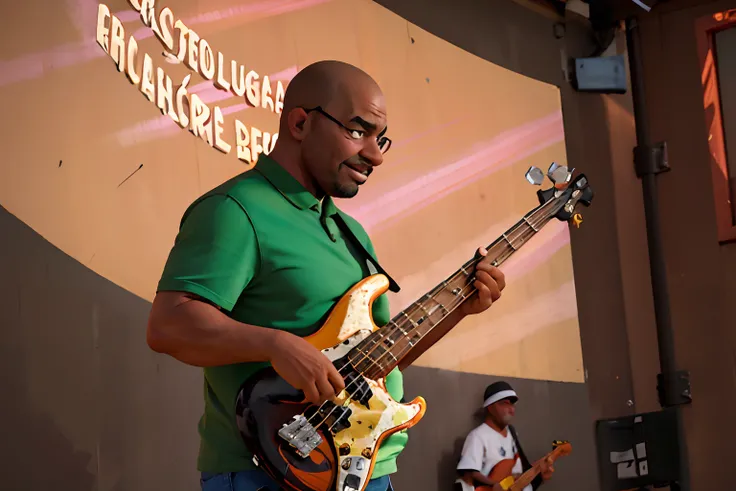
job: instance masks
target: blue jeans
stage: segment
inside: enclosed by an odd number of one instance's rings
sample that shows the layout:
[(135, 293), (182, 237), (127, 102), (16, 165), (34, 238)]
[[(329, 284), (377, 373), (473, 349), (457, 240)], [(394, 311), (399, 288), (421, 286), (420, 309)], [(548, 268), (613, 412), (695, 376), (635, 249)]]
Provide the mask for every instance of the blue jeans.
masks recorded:
[[(215, 474), (203, 472), (201, 475), (200, 483), (202, 491), (280, 491), (278, 485), (260, 470), (251, 470), (234, 473), (225, 473)], [(393, 491), (389, 476), (384, 476), (379, 478), (370, 480), (368, 485), (364, 491)]]

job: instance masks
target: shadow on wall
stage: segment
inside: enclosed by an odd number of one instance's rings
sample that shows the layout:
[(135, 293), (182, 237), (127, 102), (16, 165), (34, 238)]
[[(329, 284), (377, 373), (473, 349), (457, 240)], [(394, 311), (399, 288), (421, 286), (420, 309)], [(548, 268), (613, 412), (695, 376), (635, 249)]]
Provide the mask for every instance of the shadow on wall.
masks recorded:
[(0, 369), (3, 395), (0, 416), (3, 423), (2, 454), (2, 489), (30, 491), (51, 489), (63, 491), (108, 490), (195, 490), (199, 488), (195, 465), (198, 443), (197, 422), (201, 412), (202, 372), (151, 352), (145, 343), (145, 327), (150, 304), (102, 278), (43, 239), (0, 206), (0, 323), (3, 341), (0, 345)]
[[(467, 433), (483, 421), (482, 396), (487, 385), (500, 379), (488, 376), (421, 367), (411, 367), (405, 371), (406, 399), (410, 400), (419, 395), (426, 399), (428, 407), (424, 418), (413, 428), (409, 430), (409, 443), (398, 461), (399, 472), (393, 479), (396, 490), (420, 489), (424, 491), (450, 491), (456, 476), (455, 470)], [(544, 491), (582, 490), (594, 491), (599, 489), (595, 456), (595, 445), (586, 385), (578, 383), (568, 383), (506, 378), (520, 396), (514, 423), (525, 452), (532, 462), (552, 450), (552, 440), (569, 440), (573, 448), (572, 454), (556, 462), (554, 478), (544, 485)], [(436, 472), (420, 472), (436, 463)]]
[[(35, 408), (28, 396), (28, 389), (23, 385), (24, 378), (18, 369), (25, 365), (22, 351), (17, 350), (17, 340), (4, 336), (8, 330), (7, 313), (4, 311), (0, 325), (5, 326), (3, 335), (4, 339), (0, 351), (0, 369), (4, 375), (2, 387), (4, 396), (1, 413), (3, 422), (3, 447), (2, 472), (3, 489), (13, 490), (72, 489), (81, 491), (96, 490), (96, 478), (92, 471), (96, 466), (96, 458), (92, 453), (76, 448), (73, 442), (64, 435), (52, 417)], [(49, 399), (46, 410), (53, 411), (54, 401)]]

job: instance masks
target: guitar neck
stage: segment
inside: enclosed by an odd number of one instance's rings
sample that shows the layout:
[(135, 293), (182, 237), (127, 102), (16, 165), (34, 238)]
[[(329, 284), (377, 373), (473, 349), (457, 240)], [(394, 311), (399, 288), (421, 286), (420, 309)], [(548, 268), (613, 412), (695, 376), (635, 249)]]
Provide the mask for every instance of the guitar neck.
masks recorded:
[(523, 491), (525, 487), (532, 483), (532, 482), (538, 475), (541, 471), (541, 465), (545, 460), (549, 459), (553, 462), (557, 459), (561, 451), (560, 449), (555, 449), (536, 462), (532, 467), (522, 474), (519, 478), (515, 480), (513, 484), (509, 489), (509, 491)]
[(549, 222), (556, 212), (552, 202), (548, 202), (533, 209), (486, 248), (488, 252), (487, 257), (477, 256), (467, 261), (456, 271), (398, 314), (386, 325), (374, 332), (353, 349), (351, 358), (357, 370), (373, 379), (384, 377), (395, 368), (403, 357), (449, 315), (477, 291), (473, 285), (475, 266), (483, 259), (495, 266), (500, 266), (544, 227)]

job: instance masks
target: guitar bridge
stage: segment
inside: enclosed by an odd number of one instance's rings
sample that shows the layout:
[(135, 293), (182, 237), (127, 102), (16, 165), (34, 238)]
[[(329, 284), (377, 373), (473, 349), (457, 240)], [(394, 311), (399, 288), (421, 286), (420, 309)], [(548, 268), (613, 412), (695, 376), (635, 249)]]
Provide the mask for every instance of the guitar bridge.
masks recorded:
[(297, 454), (305, 459), (315, 448), (321, 444), (323, 440), (316, 430), (308, 421), (305, 416), (300, 414), (295, 416), (291, 422), (283, 425), (281, 429), (278, 431), (278, 435), (286, 441), (292, 447), (296, 450)]

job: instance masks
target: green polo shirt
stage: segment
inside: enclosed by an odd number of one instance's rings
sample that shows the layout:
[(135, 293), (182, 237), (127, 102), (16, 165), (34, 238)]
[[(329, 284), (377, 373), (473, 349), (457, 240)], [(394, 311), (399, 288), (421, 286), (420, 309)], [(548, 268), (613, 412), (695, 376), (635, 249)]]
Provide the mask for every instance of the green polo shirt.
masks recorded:
[[(301, 336), (314, 332), (324, 323), (332, 307), (354, 284), (370, 274), (367, 263), (334, 221), (334, 215), (339, 213), (363, 246), (375, 257), (373, 246), (366, 232), (359, 223), (339, 210), (328, 196), (321, 203), (276, 162), (266, 156), (261, 156), (255, 168), (228, 181), (196, 200), (186, 211), (158, 287), (158, 291), (183, 291), (195, 294), (221, 307), (231, 318), (246, 324), (285, 330)], [(244, 381), (266, 363), (244, 363), (204, 368), (204, 413), (199, 423), (200, 445), (198, 469), (204, 472), (235, 472), (254, 468), (251, 457), (242, 440), (236, 424), (235, 405), (238, 390)], [(396, 459), (408, 440), (406, 432), (398, 432), (385, 441), (379, 450), (373, 478), (396, 472)], [(388, 300), (384, 294), (373, 303), (373, 318), (379, 327), (390, 321)], [(400, 401), (403, 396), (402, 374), (397, 368), (387, 376), (386, 386), (393, 398)]]

